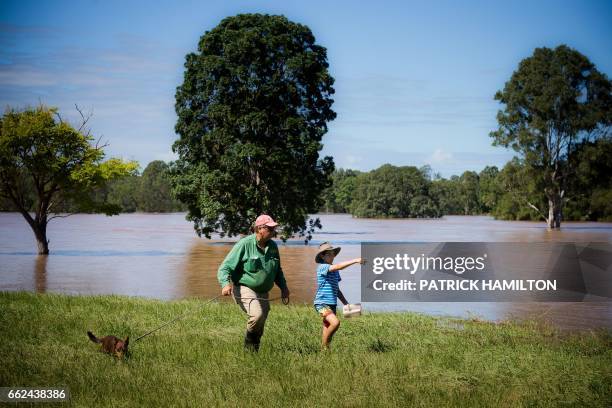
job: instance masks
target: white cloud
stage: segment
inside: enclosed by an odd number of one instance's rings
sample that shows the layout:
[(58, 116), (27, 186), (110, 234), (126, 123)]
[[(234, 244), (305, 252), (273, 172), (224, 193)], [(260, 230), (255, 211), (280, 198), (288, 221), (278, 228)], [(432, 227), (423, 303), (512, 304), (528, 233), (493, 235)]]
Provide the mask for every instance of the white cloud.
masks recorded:
[(430, 162), (434, 164), (438, 164), (447, 163), (453, 159), (453, 154), (449, 152), (446, 152), (439, 148), (437, 148), (429, 158)]

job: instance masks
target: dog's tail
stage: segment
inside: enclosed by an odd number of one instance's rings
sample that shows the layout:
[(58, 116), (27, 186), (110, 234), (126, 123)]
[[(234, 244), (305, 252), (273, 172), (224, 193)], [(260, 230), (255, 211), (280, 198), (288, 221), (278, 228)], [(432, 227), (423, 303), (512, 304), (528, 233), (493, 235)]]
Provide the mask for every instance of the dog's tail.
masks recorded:
[(101, 340), (96, 337), (91, 331), (88, 331), (87, 334), (90, 340), (95, 343), (101, 343)]

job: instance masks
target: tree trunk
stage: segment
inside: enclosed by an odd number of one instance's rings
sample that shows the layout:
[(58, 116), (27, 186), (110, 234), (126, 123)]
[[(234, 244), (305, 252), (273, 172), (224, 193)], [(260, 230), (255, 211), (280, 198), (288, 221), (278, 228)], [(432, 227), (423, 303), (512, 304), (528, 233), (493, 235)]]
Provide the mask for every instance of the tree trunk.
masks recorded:
[(554, 202), (553, 200), (549, 198), (548, 203), (548, 210), (547, 225), (549, 230), (553, 229), (555, 228), (554, 223)]
[(34, 233), (37, 242), (38, 250), (39, 255), (49, 255), (49, 241), (46, 234), (47, 223), (48, 223), (46, 214), (43, 216), (36, 215), (35, 219), (24, 209), (19, 210), (23, 216)]
[(548, 229), (552, 230), (553, 229), (559, 229), (561, 225), (561, 198), (557, 195), (553, 197), (549, 197), (548, 201), (549, 209), (547, 220)]
[(38, 255), (49, 255), (49, 245), (48, 247), (49, 242), (46, 235), (46, 223), (36, 223), (34, 224), (30, 224), (34, 232), (37, 241), (38, 249)]

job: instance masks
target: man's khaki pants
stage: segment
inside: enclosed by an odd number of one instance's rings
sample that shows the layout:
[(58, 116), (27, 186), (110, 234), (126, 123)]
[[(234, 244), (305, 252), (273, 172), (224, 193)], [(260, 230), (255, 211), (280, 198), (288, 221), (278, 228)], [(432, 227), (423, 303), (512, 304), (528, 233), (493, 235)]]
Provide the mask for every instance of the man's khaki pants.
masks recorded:
[(234, 300), (248, 316), (247, 327), (247, 332), (255, 334), (258, 338), (263, 335), (264, 327), (270, 308), (269, 301), (256, 299), (259, 298), (268, 299), (269, 294), (266, 292), (256, 292), (248, 287), (241, 285), (233, 285), (233, 292)]

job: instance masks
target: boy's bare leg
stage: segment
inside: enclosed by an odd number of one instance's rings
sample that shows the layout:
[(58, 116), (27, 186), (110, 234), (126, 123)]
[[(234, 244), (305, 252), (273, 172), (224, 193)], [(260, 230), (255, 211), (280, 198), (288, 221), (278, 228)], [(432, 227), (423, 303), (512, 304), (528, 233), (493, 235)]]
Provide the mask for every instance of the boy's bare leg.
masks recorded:
[(321, 345), (321, 350), (326, 349), (325, 342), (325, 338), (326, 340), (329, 336), (327, 332), (328, 330), (327, 331), (328, 326), (325, 324), (328, 322), (324, 321), (323, 324), (322, 330)]
[(336, 315), (330, 312), (324, 319), (324, 325), (322, 333), (322, 349), (328, 349), (333, 336), (338, 329), (340, 324), (340, 322)]
[(326, 320), (324, 318), (323, 322), (322, 335), (322, 349), (326, 349), (331, 341), (331, 337), (330, 328), (329, 330), (330, 323)]

